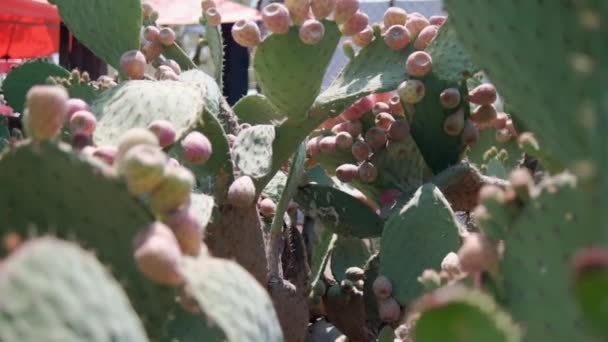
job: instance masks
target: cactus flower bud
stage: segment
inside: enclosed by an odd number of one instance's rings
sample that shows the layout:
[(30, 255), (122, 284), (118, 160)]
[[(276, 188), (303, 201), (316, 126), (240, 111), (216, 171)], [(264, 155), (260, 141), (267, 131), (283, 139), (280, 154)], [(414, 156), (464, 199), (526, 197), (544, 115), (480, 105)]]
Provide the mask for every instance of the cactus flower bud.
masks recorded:
[(184, 159), (193, 164), (203, 164), (208, 161), (212, 153), (212, 147), (211, 143), (206, 136), (199, 132), (193, 131), (186, 136), (181, 142), (182, 152)]
[(146, 57), (143, 53), (138, 50), (132, 50), (125, 53), (121, 56), (120, 63), (123, 72), (128, 78), (137, 80), (139, 79), (143, 79), (145, 74)]

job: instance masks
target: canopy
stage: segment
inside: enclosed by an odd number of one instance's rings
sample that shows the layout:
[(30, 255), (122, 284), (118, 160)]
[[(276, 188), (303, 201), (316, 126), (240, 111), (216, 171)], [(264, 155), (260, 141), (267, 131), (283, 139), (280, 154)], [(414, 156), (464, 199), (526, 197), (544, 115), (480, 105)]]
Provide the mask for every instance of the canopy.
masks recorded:
[(47, 3), (46, 0), (0, 0), (0, 58), (33, 58), (51, 55), (59, 50), (59, 36), (60, 18), (57, 10), (54, 6)]
[[(202, 14), (201, 4), (201, 0), (143, 0), (143, 2), (150, 4), (159, 14), (158, 24), (165, 25), (184, 25), (197, 24)], [(253, 19), (255, 20), (259, 18), (259, 13), (256, 9), (228, 0), (215, 0), (219, 14), (221, 14), (223, 23), (233, 23), (241, 19)]]

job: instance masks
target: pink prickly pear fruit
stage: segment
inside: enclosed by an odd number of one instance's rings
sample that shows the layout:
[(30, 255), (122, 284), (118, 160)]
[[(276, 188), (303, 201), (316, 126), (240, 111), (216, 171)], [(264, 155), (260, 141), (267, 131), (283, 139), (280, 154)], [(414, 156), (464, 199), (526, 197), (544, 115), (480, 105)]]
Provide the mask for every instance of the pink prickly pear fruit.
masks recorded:
[(325, 29), (323, 24), (319, 21), (315, 19), (309, 19), (304, 21), (301, 26), (299, 30), (299, 34), (300, 40), (304, 43), (308, 45), (315, 45), (319, 43), (323, 38), (325, 33)]
[(341, 132), (336, 135), (336, 147), (342, 149), (348, 149), (352, 147), (353, 141), (353, 137), (347, 132)]
[(69, 120), (74, 113), (78, 111), (86, 110), (90, 110), (90, 108), (88, 104), (83, 100), (78, 98), (71, 98), (66, 101), (67, 108), (67, 115), (66, 119)]
[(93, 156), (100, 159), (108, 165), (112, 166), (114, 163), (117, 152), (117, 146), (105, 145), (104, 146), (100, 146), (96, 148), (97, 149), (93, 152)]
[(181, 142), (182, 152), (184, 159), (191, 163), (196, 165), (203, 164), (208, 161), (211, 156), (212, 152), (212, 147), (211, 143), (206, 136), (199, 132), (193, 131), (186, 136)]
[(376, 103), (379, 102), (388, 102), (396, 93), (395, 91), (391, 91), (389, 92), (372, 94), (374, 102)]
[(407, 120), (399, 120), (392, 123), (388, 130), (388, 135), (392, 142), (393, 141), (403, 141), (409, 135), (410, 129), (409, 124)]
[(389, 27), (386, 31), (383, 36), (385, 42), (388, 47), (394, 50), (400, 50), (405, 48), (410, 43), (411, 39), (411, 35), (409, 31), (405, 26), (401, 25), (394, 25)]
[(269, 198), (264, 198), (266, 199), (261, 200), (258, 204), (259, 211), (262, 216), (266, 218), (271, 218), (275, 216), (277, 207), (273, 200)]
[(491, 126), (494, 121), (497, 117), (497, 111), (493, 105), (481, 105), (474, 110), (470, 118), (480, 129), (483, 129)]
[(308, 140), (306, 148), (307, 150), (307, 155), (312, 158), (314, 158), (320, 154), (321, 152), (319, 146), (319, 142), (322, 138), (317, 136), (312, 138)]
[(353, 146), (351, 147), (351, 151), (354, 157), (357, 161), (362, 162), (368, 160), (368, 159), (371, 154), (371, 148), (368, 144), (363, 141), (358, 141), (354, 142)]
[(164, 63), (164, 65), (169, 67), (174, 73), (178, 75), (181, 74), (181, 68), (178, 63), (174, 60), (170, 59), (167, 59)]
[(284, 4), (288, 8), (291, 18), (296, 25), (300, 25), (309, 18), (310, 10), (311, 10), (310, 5), (310, 0), (285, 0)]
[(63, 126), (67, 116), (68, 110), (67, 102), (68, 100), (68, 95), (65, 89), (59, 86), (45, 86), (39, 85), (31, 88), (28, 92), (26, 98), (26, 109), (23, 120), (25, 130), (27, 135), (35, 140), (47, 140), (52, 139), (58, 136)]
[(372, 111), (373, 115), (377, 115), (383, 112), (390, 112), (390, 106), (385, 102), (377, 102), (372, 109)]
[(157, 146), (145, 145), (137, 145), (129, 150), (122, 159), (119, 160), (118, 167), (118, 172), (126, 177), (128, 189), (132, 194), (139, 195), (153, 191), (162, 181), (167, 160), (166, 156)]
[(372, 127), (365, 133), (365, 140), (372, 148), (376, 150), (385, 147), (387, 141), (387, 137), (386, 130), (382, 129), (378, 127)]
[(155, 76), (158, 80), (172, 80), (176, 81), (179, 80), (179, 77), (169, 66), (165, 65), (160, 65), (157, 70)]
[(463, 143), (469, 146), (470, 146), (476, 143), (479, 139), (479, 131), (477, 127), (475, 126), (471, 120), (466, 120), (462, 132), (462, 139)]
[(406, 61), (406, 70), (409, 75), (415, 77), (420, 77), (424, 76), (430, 72), (432, 68), (432, 59), (431, 55), (424, 51), (417, 51), (409, 55)]
[(146, 57), (143, 53), (138, 50), (132, 50), (125, 53), (121, 56), (120, 63), (122, 69), (124, 73), (128, 78), (133, 79), (143, 79), (145, 74)]
[(120, 162), (122, 159), (130, 149), (138, 145), (148, 145), (152, 146), (157, 147), (159, 146), (158, 139), (153, 133), (146, 129), (140, 128), (135, 128), (129, 130), (123, 135), (119, 138), (117, 152), (116, 156), (116, 160)]
[(504, 144), (510, 141), (512, 137), (512, 136), (508, 129), (504, 128), (500, 129), (496, 129), (495, 137), (496, 141), (502, 144)]
[(427, 48), (430, 43), (434, 40), (438, 33), (439, 27), (434, 25), (430, 25), (422, 29), (418, 35), (414, 43), (414, 48), (418, 50), (423, 50)]
[(358, 176), (363, 182), (370, 183), (377, 179), (378, 172), (377, 168), (370, 162), (367, 161), (358, 166)]
[(261, 33), (256, 23), (252, 20), (239, 20), (233, 25), (231, 33), (236, 42), (241, 46), (251, 48), (257, 46), (261, 41)]
[(399, 96), (401, 101), (411, 104), (415, 104), (421, 101), (424, 97), (426, 92), (424, 83), (421, 81), (413, 79), (405, 81), (399, 85), (398, 90)]
[(362, 48), (364, 48), (370, 44), (373, 40), (374, 38), (374, 34), (373, 29), (372, 27), (368, 25), (368, 26), (359, 32), (354, 35), (352, 39), (355, 44), (356, 45)]
[(156, 120), (151, 123), (147, 127), (158, 139), (159, 145), (163, 148), (168, 146), (174, 143), (176, 139), (176, 130), (174, 126), (171, 122), (164, 120)]
[(142, 5), (142, 14), (145, 19), (147, 19), (151, 17), (154, 12), (154, 11), (153, 7), (150, 4), (144, 3)]
[(170, 212), (163, 217), (163, 221), (172, 231), (177, 240), (182, 253), (186, 255), (196, 256), (200, 253), (202, 244), (203, 232), (204, 226), (203, 228), (190, 206), (184, 206), (184, 207)]
[(212, 26), (217, 26), (221, 25), (222, 21), (222, 19), (221, 15), (217, 9), (215, 8), (208, 8), (204, 13), (208, 24)]
[(395, 189), (388, 189), (381, 193), (379, 197), (378, 198), (379, 203), (383, 206), (392, 206), (396, 201), (402, 194), (403, 193), (399, 190)]
[(348, 123), (348, 122), (344, 121), (346, 122), (341, 122), (333, 126), (331, 129), (332, 132), (337, 134), (338, 133), (347, 131)]
[(401, 309), (399, 303), (393, 298), (391, 297), (386, 299), (380, 300), (378, 304), (378, 311), (380, 319), (385, 322), (394, 322), (400, 319), (401, 313)]
[(340, 30), (342, 34), (348, 36), (352, 36), (364, 30), (368, 26), (369, 20), (368, 15), (361, 11), (358, 11), (352, 15), (349, 19), (340, 26)]
[(365, 96), (357, 101), (351, 106), (348, 108), (340, 115), (343, 119), (352, 121), (360, 119), (367, 112), (371, 111), (375, 103), (374, 102), (371, 96)]
[(409, 31), (412, 38), (412, 39), (418, 36), (419, 33), (426, 27), (431, 24), (429, 22), (424, 16), (411, 14), (408, 18), (406, 23), (405, 26), (408, 30)]
[(375, 118), (375, 125), (380, 128), (384, 130), (388, 130), (395, 121), (395, 119), (391, 114), (384, 112), (383, 113), (379, 113)]
[(394, 115), (392, 116), (401, 117), (405, 117), (406, 113), (405, 109), (401, 103), (401, 99), (399, 95), (395, 95), (390, 99), (388, 103), (389, 107), (389, 112)]
[(359, 10), (360, 4), (360, 0), (336, 0), (334, 15), (334, 19), (336, 23), (340, 25), (344, 23), (349, 19)]
[(337, 147), (336, 144), (336, 137), (334, 136), (327, 136), (320, 139), (319, 144), (319, 148), (321, 152), (321, 153), (330, 154), (335, 152)]
[(311, 0), (311, 6), (312, 12), (316, 18), (320, 20), (325, 18), (331, 15), (335, 8), (336, 4), (336, 0)]
[(348, 183), (353, 181), (354, 180), (358, 177), (358, 169), (357, 165), (349, 164), (341, 164), (335, 171), (336, 177), (342, 182)]
[(571, 260), (571, 268), (577, 278), (587, 272), (600, 271), (605, 270), (608, 266), (608, 252), (605, 248), (594, 246), (590, 246), (579, 250), (574, 255)]
[(177, 159), (173, 158), (169, 158), (169, 160), (167, 162), (167, 166), (170, 167), (176, 167), (181, 165)]
[(444, 121), (443, 128), (445, 133), (451, 136), (456, 136), (460, 134), (463, 130), (465, 125), (465, 118), (463, 109), (459, 109), (458, 111), (449, 115)]
[(256, 196), (256, 189), (252, 179), (248, 176), (241, 176), (234, 181), (230, 186), (227, 195), (227, 199), (230, 204), (236, 207), (241, 208), (245, 208), (250, 206), (254, 204)]
[(390, 297), (392, 293), (393, 290), (392, 285), (388, 278), (385, 276), (379, 275), (374, 281), (372, 287), (373, 292), (375, 296), (379, 299), (386, 299)]
[(290, 19), (289, 10), (283, 4), (279, 3), (271, 3), (264, 7), (262, 11), (262, 20), (265, 27), (269, 30), (274, 33), (280, 34), (284, 34), (289, 31), (290, 23)]
[(163, 50), (163, 46), (160, 42), (156, 41), (157, 42), (146, 42), (142, 48), (142, 52), (145, 56), (145, 60), (150, 63), (157, 60), (160, 56), (161, 55)]
[(152, 192), (150, 195), (150, 201), (153, 211), (158, 214), (163, 214), (177, 209), (189, 201), (191, 192), (195, 184), (195, 177), (189, 169), (181, 166), (171, 166), (167, 165), (161, 182)]
[(472, 274), (476, 274), (490, 269), (498, 262), (498, 254), (496, 249), (487, 239), (487, 238), (478, 233), (471, 233), (465, 237), (462, 245), (458, 252), (458, 255), (462, 271)]
[(155, 26), (150, 25), (145, 28), (144, 31), (143, 35), (146, 40), (150, 42), (154, 42), (159, 41), (160, 37), (160, 30)]
[(506, 127), (507, 121), (509, 120), (509, 116), (506, 113), (502, 112), (498, 112), (496, 118), (493, 122), (492, 125), (497, 129), (507, 128)]
[(180, 264), (182, 259), (182, 255), (179, 248), (178, 241), (171, 231), (169, 227), (159, 222), (155, 222), (149, 226), (146, 230), (138, 235), (135, 240), (134, 257), (138, 270), (151, 280), (163, 285), (178, 286), (182, 284), (184, 280)]
[(166, 27), (165, 27), (160, 30), (159, 35), (159, 42), (164, 45), (166, 46), (170, 45), (174, 43), (176, 39), (176, 35), (172, 28)]
[(447, 17), (445, 16), (432, 16), (429, 18), (429, 22), (431, 25), (435, 25), (440, 27), (444, 24), (447, 19)]
[(354, 121), (347, 121), (346, 124), (346, 130), (353, 138), (359, 136), (361, 133), (363, 128), (362, 127), (362, 123), (358, 120)]
[(69, 121), (70, 131), (72, 135), (82, 135), (90, 137), (93, 133), (95, 129), (97, 124), (97, 120), (94, 114), (88, 111), (84, 110), (76, 112), (72, 115)]
[(404, 9), (397, 7), (390, 7), (385, 11), (383, 19), (384, 27), (389, 28), (394, 25), (398, 25), (405, 26), (408, 17), (407, 13)]
[(475, 104), (482, 105), (490, 105), (494, 103), (497, 98), (497, 94), (496, 89), (493, 84), (486, 83), (478, 86), (469, 92), (468, 97), (468, 101)]
[(201, 3), (201, 7), (203, 12), (205, 12), (209, 9), (212, 8), (216, 8), (216, 4), (214, 0), (202, 0)]
[(459, 89), (455, 88), (448, 88), (441, 92), (440, 97), (440, 102), (442, 107), (446, 109), (453, 109), (457, 107), (460, 103), (461, 99), (461, 95)]

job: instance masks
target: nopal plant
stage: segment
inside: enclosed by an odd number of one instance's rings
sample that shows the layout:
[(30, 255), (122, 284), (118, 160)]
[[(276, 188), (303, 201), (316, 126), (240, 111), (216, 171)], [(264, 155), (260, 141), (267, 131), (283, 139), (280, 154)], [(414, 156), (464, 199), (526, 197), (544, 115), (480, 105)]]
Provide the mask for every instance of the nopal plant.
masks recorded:
[[(6, 102), (21, 114), (22, 132), (9, 130), (6, 120), (0, 120), (0, 232), (3, 238), (0, 263), (0, 341), (128, 341), (591, 341), (607, 339), (606, 288), (608, 281), (604, 204), (606, 146), (602, 132), (606, 118), (606, 7), (595, 1), (531, 2), (446, 1), (447, 16), (429, 17), (390, 6), (379, 23), (371, 23), (357, 0), (290, 0), (265, 6), (258, 21), (238, 20), (232, 27), (233, 40), (252, 51), (255, 76), (261, 90), (229, 106), (221, 93), (224, 61), (220, 11), (213, 0), (201, 1), (201, 23), (214, 67), (211, 76), (199, 70), (179, 46), (173, 29), (157, 25), (158, 12), (139, 0), (93, 0), (85, 8), (77, 0), (54, 0), (65, 23), (79, 40), (120, 73), (91, 80), (89, 74), (34, 60), (14, 69), (2, 84)], [(350, 60), (326, 89), (320, 87), (335, 50), (342, 49)]]

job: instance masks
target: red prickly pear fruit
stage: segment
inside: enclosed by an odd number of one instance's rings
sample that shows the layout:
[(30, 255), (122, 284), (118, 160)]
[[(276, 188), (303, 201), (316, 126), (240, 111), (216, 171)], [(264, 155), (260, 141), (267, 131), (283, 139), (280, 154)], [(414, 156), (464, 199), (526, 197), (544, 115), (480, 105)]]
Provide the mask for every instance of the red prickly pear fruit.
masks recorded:
[(245, 208), (250, 206), (254, 204), (256, 196), (256, 189), (252, 179), (248, 176), (241, 176), (234, 181), (230, 186), (227, 193), (227, 199), (228, 203), (238, 208)]
[(352, 147), (353, 141), (353, 137), (347, 132), (341, 132), (336, 135), (336, 144), (337, 148), (344, 149), (348, 149)]
[(359, 136), (361, 133), (363, 128), (362, 127), (362, 123), (358, 120), (354, 121), (350, 121), (346, 122), (346, 130), (353, 138)]
[(372, 27), (368, 25), (368, 26), (356, 34), (352, 38), (354, 43), (361, 48), (364, 48), (370, 44), (374, 39), (374, 34), (373, 29)]
[(509, 116), (506, 113), (502, 112), (498, 112), (497, 115), (496, 119), (493, 121), (492, 125), (497, 129), (507, 128), (506, 127), (507, 121), (509, 120)]
[(373, 115), (377, 115), (383, 112), (390, 112), (390, 107), (387, 103), (383, 102), (377, 102), (372, 109), (372, 111)]
[(340, 116), (346, 120), (352, 121), (360, 119), (364, 114), (372, 110), (375, 103), (371, 97), (372, 96), (365, 96), (357, 101), (351, 106), (344, 111)]
[(312, 158), (314, 158), (320, 154), (321, 152), (319, 146), (319, 142), (322, 138), (317, 136), (312, 138), (308, 140), (306, 148), (307, 150), (307, 155)]
[(418, 50), (423, 50), (427, 48), (430, 43), (434, 40), (438, 33), (439, 27), (434, 25), (429, 25), (420, 31), (414, 43), (414, 48)]
[(208, 24), (212, 26), (217, 26), (221, 25), (222, 19), (221, 15), (217, 9), (215, 8), (208, 8), (204, 13)]
[(358, 176), (363, 182), (370, 183), (377, 179), (378, 172), (377, 168), (370, 162), (367, 161), (358, 166)]
[(77, 98), (71, 98), (66, 101), (67, 108), (67, 118), (65, 119), (69, 120), (74, 113), (78, 111), (86, 110), (90, 110), (89, 106), (86, 102), (81, 99)]
[(138, 145), (148, 145), (157, 147), (159, 146), (158, 139), (153, 133), (146, 129), (140, 128), (129, 129), (124, 135), (122, 135), (119, 139), (117, 146), (118, 146), (116, 160), (119, 161), (123, 158), (130, 149)]
[(290, 21), (289, 10), (283, 4), (279, 3), (271, 3), (264, 7), (262, 11), (262, 19), (265, 27), (269, 30), (274, 33), (281, 34), (288, 33), (290, 25)]
[(456, 136), (460, 134), (463, 130), (465, 125), (465, 121), (464, 110), (461, 108), (456, 112), (448, 116), (444, 121), (443, 126), (444, 132), (450, 136)]
[(159, 42), (162, 44), (166, 46), (171, 45), (175, 42), (176, 38), (176, 35), (172, 28), (166, 27), (165, 27), (160, 30), (159, 35)]
[(67, 116), (68, 110), (68, 95), (65, 89), (59, 86), (45, 86), (39, 85), (31, 88), (28, 92), (26, 98), (26, 109), (23, 120), (25, 130), (27, 135), (35, 140), (47, 140), (52, 139), (58, 136), (63, 126)]
[(121, 56), (120, 63), (122, 70), (127, 77), (131, 79), (143, 79), (145, 74), (146, 57), (143, 53), (138, 50), (132, 50), (125, 53)]
[(407, 13), (404, 9), (397, 7), (390, 7), (385, 11), (383, 19), (384, 27), (389, 28), (394, 25), (398, 25), (405, 26), (408, 17)]
[(392, 206), (396, 201), (402, 194), (403, 193), (399, 190), (395, 189), (388, 189), (381, 193), (379, 197), (378, 198), (379, 203), (383, 206)]
[(336, 177), (342, 182), (348, 183), (353, 181), (354, 180), (358, 177), (358, 169), (357, 165), (349, 164), (341, 164), (335, 171)]
[(129, 150), (118, 162), (118, 172), (126, 177), (128, 189), (132, 194), (139, 195), (153, 191), (163, 180), (164, 171), (167, 160), (166, 156), (157, 146), (145, 145), (137, 145)]
[(73, 114), (69, 121), (70, 131), (72, 135), (78, 135), (91, 136), (95, 129), (97, 124), (97, 120), (94, 114), (88, 111), (84, 110), (83, 111), (79, 111)]
[[(90, 135), (76, 134), (72, 134), (71, 137), (71, 144), (74, 149), (78, 150), (82, 150), (88, 147), (93, 145), (93, 142)], [(88, 155), (92, 155), (92, 152), (89, 152)]]
[(421, 81), (413, 79), (405, 81), (399, 85), (398, 90), (400, 100), (404, 102), (404, 103), (415, 104), (419, 102), (424, 98), (426, 91), (424, 83)]
[(474, 110), (470, 118), (480, 129), (484, 129), (490, 127), (494, 121), (497, 117), (497, 111), (493, 105), (481, 105)]
[(411, 42), (411, 37), (410, 33), (406, 27), (402, 25), (394, 25), (389, 27), (386, 31), (383, 36), (385, 42), (388, 47), (394, 50), (400, 50), (405, 48)]
[(266, 218), (271, 218), (275, 216), (277, 207), (273, 200), (269, 198), (264, 198), (266, 199), (261, 200), (258, 204), (259, 211), (262, 216)]
[(470, 146), (476, 143), (479, 139), (479, 131), (477, 127), (475, 126), (471, 120), (466, 120), (462, 132), (462, 139), (463, 143), (469, 146)]
[(138, 235), (135, 240), (134, 257), (137, 267), (140, 272), (151, 280), (162, 285), (177, 286), (181, 285), (184, 281), (180, 264), (182, 259), (182, 255), (179, 248), (178, 241), (171, 231), (169, 227), (159, 222), (155, 222), (149, 226), (146, 230)]
[(391, 141), (403, 141), (409, 134), (410, 130), (409, 123), (405, 120), (399, 120), (392, 123), (388, 130), (388, 135)]
[(387, 141), (387, 137), (386, 130), (382, 129), (378, 127), (372, 127), (365, 133), (365, 140), (372, 148), (376, 150), (385, 147)]
[(155, 77), (159, 80), (172, 80), (176, 81), (180, 79), (179, 78), (177, 74), (170, 67), (166, 65), (163, 65), (159, 66), (156, 72)]
[(372, 287), (373, 292), (375, 296), (379, 299), (386, 299), (390, 297), (392, 293), (393, 290), (392, 285), (388, 278), (385, 276), (379, 275), (374, 281)]
[(291, 18), (296, 25), (300, 25), (305, 21), (310, 18), (310, 10), (311, 12), (310, 4), (310, 0), (285, 0), (284, 3), (287, 8), (288, 8)]
[(373, 96), (374, 103), (381, 102), (388, 102), (395, 94), (396, 96), (396, 92), (392, 91), (388, 92), (382, 93), (377, 93), (370, 95)]
[(212, 147), (211, 143), (206, 136), (199, 132), (193, 131), (186, 136), (181, 142), (182, 152), (185, 160), (193, 164), (198, 165), (203, 164), (207, 162), (211, 156), (212, 152)]
[(405, 117), (406, 113), (406, 112), (401, 102), (401, 99), (399, 95), (395, 95), (389, 100), (388, 104), (390, 109), (389, 110), (390, 113), (397, 117)]
[(408, 18), (407, 22), (406, 22), (405, 26), (408, 30), (409, 31), (412, 38), (413, 39), (418, 36), (421, 31), (430, 24), (429, 22), (424, 16), (420, 15), (415, 15), (412, 13)]
[(171, 229), (177, 240), (181, 250), (185, 255), (196, 256), (200, 253), (202, 244), (203, 232), (204, 227), (202, 227), (193, 210), (190, 206), (185, 206), (169, 213), (163, 217), (163, 222)]
[(325, 29), (323, 24), (319, 21), (315, 19), (308, 19), (302, 23), (302, 25), (299, 30), (299, 34), (300, 40), (304, 43), (308, 45), (315, 45), (319, 43), (323, 38), (325, 33)]
[(150, 42), (154, 42), (159, 41), (160, 35), (160, 30), (155, 26), (150, 25), (145, 28), (143, 33), (144, 39), (145, 39)]
[(424, 51), (417, 51), (409, 55), (407, 59), (406, 64), (406, 70), (409, 75), (415, 77), (420, 77), (424, 76), (430, 72), (432, 68), (432, 59), (431, 55)]
[(151, 17), (154, 12), (154, 11), (153, 7), (149, 4), (145, 3), (143, 3), (141, 7), (142, 7), (142, 14), (145, 20)]
[(176, 130), (174, 126), (171, 122), (164, 120), (156, 120), (149, 124), (147, 128), (157, 137), (160, 147), (164, 148), (174, 143), (176, 139)]
[(174, 73), (178, 75), (181, 74), (181, 68), (178, 63), (174, 60), (170, 59), (168, 59), (163, 63), (166, 67), (167, 65)]
[(331, 15), (335, 8), (336, 4), (336, 0), (311, 0), (311, 8), (312, 12), (316, 18), (320, 20), (325, 18)]
[(464, 238), (464, 241), (458, 252), (458, 255), (462, 271), (471, 274), (477, 274), (484, 271), (489, 270), (498, 262), (498, 254), (497, 250), (485, 237), (478, 233), (471, 233)]
[(231, 32), (233, 37), (238, 44), (244, 47), (252, 48), (258, 45), (261, 41), (261, 33), (256, 23), (252, 20), (238, 20), (233, 26)]
[(149, 63), (156, 61), (160, 56), (163, 50), (163, 46), (160, 42), (156, 41), (158, 42), (146, 42), (143, 46), (141, 51), (144, 55), (145, 56), (145, 60)]
[(331, 154), (335, 152), (337, 147), (336, 144), (336, 140), (335, 136), (327, 136), (322, 138), (319, 142), (319, 148), (321, 152), (327, 154)]
[(431, 25), (435, 25), (440, 27), (444, 24), (447, 19), (447, 17), (445, 16), (432, 16), (429, 18), (429, 22)]
[(504, 128), (500, 129), (496, 129), (495, 137), (496, 141), (502, 144), (504, 144), (510, 141), (512, 137), (512, 136), (508, 129)]
[(201, 7), (203, 12), (205, 12), (209, 9), (212, 8), (216, 8), (216, 4), (214, 0), (202, 0), (201, 3)]
[(368, 26), (369, 20), (368, 15), (360, 11), (355, 12), (349, 19), (340, 26), (340, 30), (342, 34), (348, 36), (352, 36), (364, 30)]
[(117, 147), (113, 146), (105, 145), (107, 146), (101, 146), (97, 147), (93, 154), (94, 157), (98, 158), (103, 161), (108, 165), (112, 166), (115, 160), (117, 152)]
[(460, 103), (461, 99), (461, 95), (459, 89), (455, 88), (446, 88), (440, 95), (440, 102), (442, 107), (446, 109), (453, 109), (457, 107)]
[(378, 304), (378, 309), (379, 317), (382, 321), (387, 322), (394, 322), (400, 319), (401, 313), (401, 309), (399, 303), (393, 298), (391, 297), (386, 299), (380, 300)]
[(340, 25), (344, 23), (349, 19), (359, 10), (360, 4), (360, 0), (336, 0), (334, 15), (334, 19), (336, 23)]
[(152, 192), (150, 195), (150, 202), (154, 212), (160, 214), (166, 213), (177, 209), (189, 201), (191, 192), (195, 184), (195, 177), (189, 169), (181, 166), (171, 166), (167, 165), (165, 168), (165, 173), (161, 182)]
[(395, 121), (394, 117), (391, 114), (384, 112), (383, 113), (379, 113), (375, 118), (375, 125), (380, 128), (384, 130), (388, 130)]
[(480, 105), (490, 105), (494, 103), (497, 98), (497, 94), (496, 89), (493, 84), (486, 83), (478, 86), (469, 92), (468, 97), (468, 101), (475, 104)]
[(334, 133), (347, 132), (348, 122), (340, 122), (332, 127), (331, 130)]
[(371, 154), (371, 148), (368, 144), (364, 142), (359, 140), (354, 143), (351, 149), (351, 151), (355, 159), (360, 162), (368, 160), (368, 159)]

